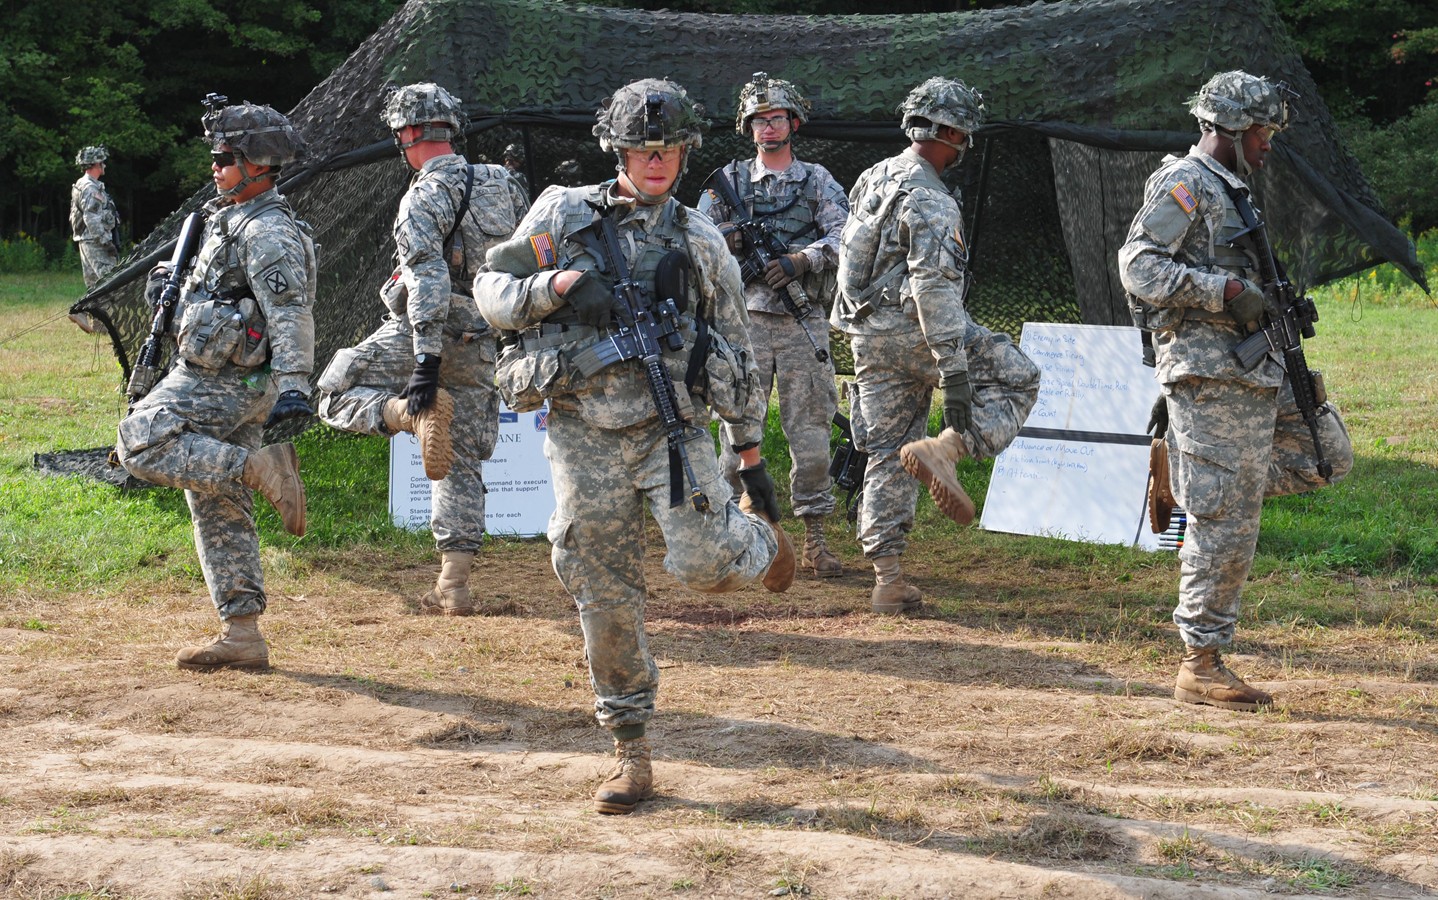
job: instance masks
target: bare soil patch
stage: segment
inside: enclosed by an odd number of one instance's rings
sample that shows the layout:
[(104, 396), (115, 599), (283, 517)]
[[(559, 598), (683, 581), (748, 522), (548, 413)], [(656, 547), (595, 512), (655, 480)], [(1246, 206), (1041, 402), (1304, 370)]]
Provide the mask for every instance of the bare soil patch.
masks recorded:
[[(663, 677), (655, 735), (659, 796), (631, 817), (598, 817), (587, 799), (608, 764), (606, 735), (595, 727), (576, 618), (540, 543), (494, 542), (482, 555), (474, 586), (489, 615), (447, 620), (416, 615), (436, 565), (338, 552), (302, 563), (271, 547), (267, 561), (272, 602), (262, 624), (272, 644), (273, 672), (199, 675), (174, 668), (174, 651), (214, 630), (214, 616), (198, 580), (149, 597), (90, 593), (0, 598), (0, 896), (21, 898), (566, 897), (1231, 897), (1274, 893), (1413, 897), (1438, 889), (1438, 656), (1426, 639), (1395, 641), (1374, 627), (1314, 636), (1296, 628), (1246, 632), (1235, 665), (1278, 693), (1278, 709), (1255, 715), (1179, 705), (1170, 699), (1177, 636), (1133, 627), (1111, 610), (1102, 631), (1075, 622), (1069, 604), (1104, 604), (1103, 583), (1054, 583), (1041, 573), (952, 566), (939, 554), (912, 569), (916, 583), (943, 600), (932, 614), (898, 621), (866, 612), (870, 577), (846, 550), (851, 573), (832, 582), (801, 578), (785, 596), (752, 589), (721, 599), (689, 593), (663, 573), (651, 540), (649, 631)], [(1168, 604), (1172, 571), (1139, 572), (1140, 593)], [(1354, 593), (1379, 604), (1402, 587), (1354, 582)]]

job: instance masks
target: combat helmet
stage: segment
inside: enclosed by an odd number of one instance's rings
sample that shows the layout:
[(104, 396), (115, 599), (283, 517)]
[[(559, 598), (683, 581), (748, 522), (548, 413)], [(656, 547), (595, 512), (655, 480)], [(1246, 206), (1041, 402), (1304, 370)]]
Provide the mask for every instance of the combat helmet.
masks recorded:
[(396, 143), (402, 152), (418, 143), (428, 141), (446, 141), (453, 144), (463, 133), (465, 119), (461, 101), (436, 83), (421, 82), (392, 89), (386, 98), (381, 117), (391, 132), (397, 132), (407, 126), (422, 126), (421, 134), (413, 141), (403, 144), (396, 135)]
[(74, 163), (83, 169), (87, 169), (95, 165), (104, 163), (108, 158), (108, 150), (102, 145), (95, 146), (84, 146), (77, 154)]
[(807, 121), (812, 105), (794, 84), (785, 80), (771, 78), (766, 72), (754, 72), (751, 80), (742, 87), (739, 97), (735, 128), (740, 135), (749, 133), (749, 122), (756, 114), (779, 110), (787, 110), (796, 124), (802, 124)]
[(1216, 74), (1190, 99), (1189, 108), (1204, 132), (1216, 132), (1232, 141), (1235, 149), (1235, 161), (1240, 175), (1246, 177), (1252, 170), (1239, 143), (1243, 132), (1256, 125), (1281, 131), (1287, 127), (1289, 119), (1289, 101), (1298, 97), (1284, 82), (1276, 82), (1238, 70)]
[(703, 107), (691, 99), (683, 88), (668, 80), (647, 78), (625, 85), (604, 101), (596, 113), (597, 121), (591, 132), (599, 139), (601, 149), (615, 153), (618, 160), (617, 171), (624, 171), (624, 149), (664, 149), (678, 146), (684, 148), (684, 161), (673, 185), (661, 196), (640, 193), (640, 199), (647, 204), (659, 204), (672, 196), (687, 167), (689, 149), (702, 147)]
[(227, 145), (236, 155), (253, 164), (269, 167), (269, 171), (256, 174), (245, 174), (236, 185), (221, 193), (233, 198), (251, 184), (266, 178), (273, 178), (283, 166), (296, 162), (306, 154), (308, 144), (285, 116), (269, 106), (245, 102), (228, 106), (228, 97), (211, 92), (203, 101), (208, 110), (202, 117), (206, 141), (213, 151)]
[(502, 153), (502, 161), (507, 164), (511, 162), (518, 164), (523, 164), (525, 160), (525, 155), (522, 147), (517, 143), (510, 143), (504, 149)]
[(1202, 123), (1207, 123), (1222, 131), (1241, 132), (1254, 125), (1267, 126), (1281, 131), (1288, 125), (1288, 101), (1298, 96), (1283, 83), (1276, 82), (1238, 70), (1215, 74), (1190, 100), (1189, 110)]
[(949, 126), (970, 135), (981, 126), (987, 110), (981, 93), (958, 80), (934, 76), (914, 88), (900, 105), (898, 109), (902, 117), (901, 127), (911, 141), (938, 141), (956, 149), (962, 155), (967, 146), (945, 141), (938, 137), (940, 126)]

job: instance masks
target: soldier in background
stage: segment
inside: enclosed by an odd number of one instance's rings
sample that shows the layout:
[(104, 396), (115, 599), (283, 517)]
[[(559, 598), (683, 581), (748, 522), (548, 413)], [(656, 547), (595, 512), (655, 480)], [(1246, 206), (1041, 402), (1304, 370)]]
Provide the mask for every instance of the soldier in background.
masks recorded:
[[(1173, 494), (1188, 516), (1186, 538), (1179, 554), (1181, 569), (1178, 604), (1173, 617), (1187, 648), (1176, 678), (1175, 697), (1182, 701), (1250, 711), (1269, 705), (1273, 698), (1227, 669), (1219, 653), (1233, 641), (1242, 588), (1255, 554), (1263, 497), (1310, 491), (1326, 483), (1316, 470), (1312, 437), (1297, 408), (1281, 354), (1272, 351), (1249, 371), (1240, 366), (1232, 350), (1258, 325), (1265, 312), (1258, 258), (1250, 239), (1234, 239), (1247, 230), (1235, 198), (1250, 194), (1245, 179), (1263, 168), (1273, 137), (1288, 124), (1288, 88), (1239, 70), (1216, 74), (1190, 102), (1201, 131), (1199, 142), (1183, 157), (1168, 156), (1146, 184), (1144, 202), (1118, 255), (1120, 274), (1139, 325), (1151, 333), (1162, 394), (1155, 406), (1152, 426), (1167, 445), (1167, 471)], [(1345, 476), (1353, 464), (1351, 441), (1335, 407), (1323, 402), (1319, 439), (1332, 464), (1334, 482)]]
[[(184, 648), (176, 660), (181, 669), (268, 668), (268, 647), (257, 625), (267, 605), (250, 489), (260, 492), (279, 510), (285, 530), (299, 537), (305, 532), (305, 496), (292, 443), (261, 446), (264, 426), (312, 414), (309, 401), (314, 339), (313, 309), (317, 272), (314, 243), (274, 184), (282, 167), (302, 157), (306, 143), (284, 116), (267, 106), (244, 104), (213, 108), (203, 119), (218, 197), (205, 205), (207, 221), (193, 268), (185, 279), (178, 308), (177, 363), (119, 424), (117, 453), (128, 473), (155, 484), (184, 489), (192, 516), (199, 561), (213, 602), (222, 621), (222, 635), (210, 645)], [(162, 266), (151, 273), (147, 296), (154, 303), (166, 272)]]
[[(794, 514), (804, 522), (806, 538), (800, 564), (822, 578), (842, 575), (842, 563), (827, 547), (822, 523), (836, 506), (829, 473), (831, 425), (838, 399), (825, 312), (832, 304), (840, 234), (847, 217), (849, 199), (825, 167), (794, 157), (792, 136), (807, 119), (810, 105), (794, 84), (759, 73), (740, 92), (735, 131), (752, 138), (758, 154), (748, 161), (732, 161), (714, 176), (726, 178), (745, 208), (742, 212), (770, 230), (790, 252), (773, 260), (744, 287), (762, 396), (768, 399), (777, 379), (782, 428), (791, 451), (791, 498)], [(737, 257), (752, 251), (732, 222), (736, 214), (712, 185), (700, 195), (698, 209), (720, 225)], [(788, 311), (782, 299), (790, 282), (802, 284), (812, 305), (802, 321)], [(721, 466), (737, 493), (739, 458), (727, 444), (721, 452)], [(815, 344), (824, 350), (822, 361), (816, 356)]]
[(503, 150), (502, 162), (504, 167), (510, 175), (519, 185), (525, 197), (529, 198), (529, 185), (524, 171), (526, 159), (523, 149), (518, 143), (510, 143)]
[[(677, 84), (646, 78), (619, 89), (600, 109), (594, 134), (618, 159), (618, 179), (580, 188), (548, 187), (510, 241), (493, 249), (475, 285), (475, 300), (493, 326), (513, 333), (498, 367), (499, 383), (509, 405), (522, 411), (550, 403), (545, 451), (551, 466), (557, 505), (548, 529), (556, 574), (578, 604), (598, 721), (613, 734), (618, 766), (595, 794), (596, 809), (602, 814), (626, 814), (652, 793), (651, 749), (645, 729), (654, 712), (659, 678), (645, 636), (644, 510), (647, 503), (668, 547), (663, 566), (684, 585), (710, 594), (736, 590), (760, 579), (770, 591), (786, 591), (794, 576), (793, 548), (778, 523), (778, 502), (758, 450), (765, 407), (751, 355), (738, 267), (714, 224), (672, 198), (691, 150), (702, 144), (702, 111)], [(575, 232), (600, 226), (600, 215), (608, 217), (637, 293), (656, 310), (664, 299), (675, 299), (674, 332), (681, 346), (665, 345), (660, 356), (673, 384), (674, 403), (692, 432), (679, 441), (693, 470), (689, 476), (679, 449), (671, 449), (644, 368), (636, 357), (604, 358), (630, 314), (613, 290), (618, 266)], [(744, 498), (736, 505), (719, 468), (707, 426), (711, 410), (724, 420), (725, 438), (742, 449)], [(683, 501), (686, 485), (709, 500)]]
[(102, 183), (108, 157), (105, 146), (87, 146), (80, 150), (74, 161), (83, 171), (72, 187), (69, 224), (81, 259), (83, 275), (87, 289), (94, 287), (105, 273), (116, 265), (120, 250), (118, 209)]
[(554, 170), (554, 184), (565, 187), (575, 187), (580, 186), (581, 172), (579, 161), (575, 159), (566, 159), (557, 164)]
[(468, 295), (489, 246), (509, 236), (527, 208), (526, 195), (502, 166), (468, 163), (452, 145), (464, 133), (461, 102), (435, 83), (417, 83), (398, 88), (388, 97), (381, 115), (408, 166), (417, 173), (400, 204), (394, 227), (396, 266), (379, 293), (388, 311), (384, 324), (356, 347), (338, 351), (319, 380), (321, 419), (337, 429), (386, 437), (402, 431), (417, 435), (427, 476), (433, 481), (431, 528), (443, 561), (435, 587), (419, 600), (422, 613), (464, 617), (475, 612), (469, 582), (473, 562), (483, 540), (485, 512), (481, 465), (493, 452), (498, 430), (498, 398), (494, 386), (495, 338)]
[[(976, 509), (955, 476), (959, 458), (995, 456), (1013, 440), (1037, 398), (1040, 369), (1009, 340), (970, 320), (964, 306), (969, 276), (960, 205), (939, 177), (941, 172), (959, 162), (985, 112), (981, 94), (960, 82), (935, 76), (914, 89), (899, 108), (910, 148), (864, 171), (850, 194), (850, 214), (841, 239), (839, 292), (830, 322), (853, 337), (856, 393), (851, 397), (855, 445), (869, 454), (858, 524), (860, 541), (877, 574), (870, 602), (875, 613), (901, 613), (920, 609), (923, 595), (904, 579), (899, 563), (914, 521), (918, 488), (911, 476), (924, 480), (940, 510), (962, 525), (972, 520)], [(933, 388), (942, 390), (944, 429), (937, 438), (925, 438)]]

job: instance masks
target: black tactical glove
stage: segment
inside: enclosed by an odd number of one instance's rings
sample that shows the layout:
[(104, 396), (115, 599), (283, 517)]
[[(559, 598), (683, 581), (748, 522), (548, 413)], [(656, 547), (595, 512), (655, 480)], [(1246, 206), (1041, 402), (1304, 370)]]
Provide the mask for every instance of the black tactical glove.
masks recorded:
[(595, 270), (586, 270), (569, 286), (562, 298), (573, 308), (580, 323), (602, 330), (608, 327), (611, 321), (611, 311), (613, 303), (613, 282)]
[(757, 465), (751, 468), (740, 468), (737, 473), (744, 489), (755, 509), (773, 523), (780, 522), (780, 512), (774, 483), (767, 472), (765, 460), (761, 459)]
[(943, 421), (945, 426), (961, 433), (966, 432), (972, 424), (972, 393), (967, 371), (950, 374), (941, 378), (940, 387), (943, 393)]
[(408, 399), (407, 411), (410, 416), (414, 416), (434, 403), (440, 386), (439, 377), (441, 358), (438, 354), (420, 354), (416, 359), (416, 364), (408, 383), (398, 396)]
[(1243, 284), (1243, 288), (1236, 296), (1224, 302), (1227, 312), (1246, 334), (1258, 331), (1265, 308), (1264, 296), (1261, 290), (1252, 282), (1245, 279), (1236, 279)]
[(1152, 406), (1146, 429), (1146, 431), (1152, 433), (1155, 439), (1163, 439), (1168, 429), (1169, 421), (1169, 413), (1165, 395), (1160, 394)]
[(151, 307), (158, 306), (163, 291), (164, 281), (168, 274), (168, 269), (163, 266), (158, 266), (151, 270), (147, 277), (147, 281), (144, 291), (144, 298)]
[(304, 392), (296, 390), (290, 390), (282, 393), (277, 400), (265, 424), (267, 428), (288, 420), (314, 415), (314, 411), (310, 404), (307, 396)]
[(772, 259), (765, 268), (764, 275), (766, 282), (772, 289), (779, 290), (785, 288), (788, 284), (809, 271), (810, 264), (807, 256), (801, 252), (795, 252)]

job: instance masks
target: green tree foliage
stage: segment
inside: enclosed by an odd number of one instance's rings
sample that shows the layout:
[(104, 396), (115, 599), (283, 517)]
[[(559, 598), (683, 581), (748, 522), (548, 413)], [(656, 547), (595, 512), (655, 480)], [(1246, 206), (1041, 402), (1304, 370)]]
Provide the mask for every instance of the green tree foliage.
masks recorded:
[(1407, 220), (1410, 234), (1417, 235), (1438, 227), (1438, 183), (1433, 176), (1438, 169), (1438, 93), (1406, 116), (1386, 125), (1377, 127), (1366, 126), (1360, 120), (1354, 121), (1351, 135), (1354, 152), (1362, 162), (1365, 172), (1390, 214), (1400, 221)]
[(71, 162), (80, 146), (104, 143), (112, 153), (105, 181), (137, 233), (142, 234), (208, 176), (204, 149), (198, 142), (201, 97), (210, 90), (288, 110), (397, 8), (402, 0), (220, 0), (66, 0), (62, 3), (24, 3), (7, 16), (6, 28), (0, 30), (0, 234), (65, 232), (69, 184), (79, 174)]

